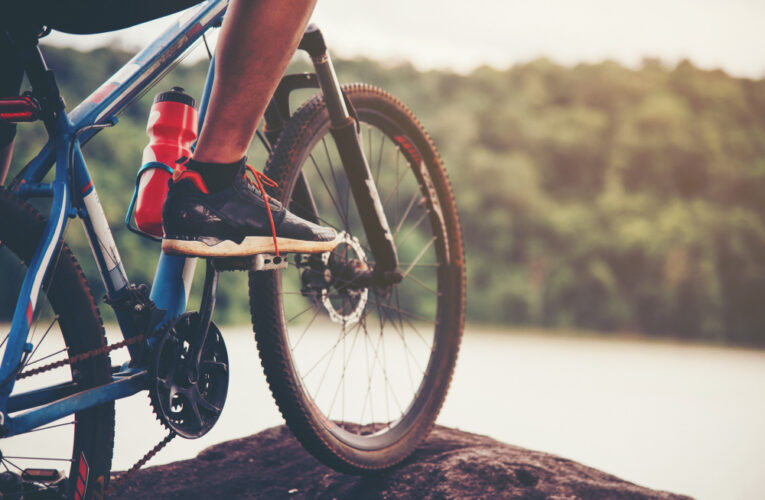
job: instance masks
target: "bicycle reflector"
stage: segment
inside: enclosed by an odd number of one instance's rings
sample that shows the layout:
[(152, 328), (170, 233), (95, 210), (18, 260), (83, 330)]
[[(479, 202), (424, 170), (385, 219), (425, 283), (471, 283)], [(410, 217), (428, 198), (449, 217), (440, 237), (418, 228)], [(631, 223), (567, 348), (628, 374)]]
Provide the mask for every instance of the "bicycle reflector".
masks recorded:
[(28, 96), (12, 97), (0, 98), (0, 121), (13, 123), (24, 122), (31, 122), (38, 119), (40, 112), (40, 105), (36, 100)]

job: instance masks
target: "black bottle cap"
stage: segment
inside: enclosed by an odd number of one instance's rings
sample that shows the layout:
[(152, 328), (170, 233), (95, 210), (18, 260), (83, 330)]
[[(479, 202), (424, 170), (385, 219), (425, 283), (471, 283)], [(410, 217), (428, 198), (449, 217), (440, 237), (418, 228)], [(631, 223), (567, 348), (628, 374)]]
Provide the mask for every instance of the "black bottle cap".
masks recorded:
[(180, 87), (172, 87), (171, 90), (160, 93), (154, 97), (154, 103), (157, 103), (165, 101), (177, 102), (185, 104), (190, 106), (196, 109), (196, 103), (194, 98), (186, 93), (184, 89)]

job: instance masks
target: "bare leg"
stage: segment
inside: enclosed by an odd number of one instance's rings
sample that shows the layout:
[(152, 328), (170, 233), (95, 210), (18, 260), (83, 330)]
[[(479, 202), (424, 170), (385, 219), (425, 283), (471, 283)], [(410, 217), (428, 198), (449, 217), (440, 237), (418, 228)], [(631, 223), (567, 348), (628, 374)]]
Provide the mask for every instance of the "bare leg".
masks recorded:
[(215, 79), (205, 123), (201, 132), (193, 159), (200, 162), (231, 163), (239, 160), (244, 156), (268, 102), (298, 45), (317, 0), (232, 0), (227, 11), (216, 51)]
[(9, 170), (14, 146), (14, 142), (12, 141), (6, 146), (0, 150), (0, 186), (4, 185)]
[[(282, 252), (317, 253), (331, 251), (338, 244), (336, 232), (287, 213), (285, 207), (264, 203), (260, 196), (241, 175), (245, 168), (242, 161), (267, 104), (300, 40), (316, 0), (232, 0), (227, 11), (217, 51), (215, 79), (207, 114), (193, 157), (171, 185), (163, 209), (163, 237), (162, 250), (167, 254), (213, 257), (229, 257)], [(229, 234), (244, 235), (243, 239), (232, 238)], [(210, 196), (200, 196), (199, 191), (205, 192)]]

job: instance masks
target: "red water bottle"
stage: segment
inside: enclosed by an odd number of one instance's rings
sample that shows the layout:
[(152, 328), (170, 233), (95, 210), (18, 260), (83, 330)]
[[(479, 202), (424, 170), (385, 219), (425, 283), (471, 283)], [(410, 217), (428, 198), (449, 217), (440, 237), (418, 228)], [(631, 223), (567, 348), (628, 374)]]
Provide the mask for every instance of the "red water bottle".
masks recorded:
[(183, 157), (191, 157), (191, 147), (197, 136), (197, 124), (198, 118), (195, 100), (179, 87), (173, 87), (170, 91), (162, 92), (155, 97), (148, 120), (147, 131), (150, 141), (143, 153), (142, 166), (139, 172), (140, 177), (135, 208), (135, 219), (137, 227), (144, 232), (160, 238), (163, 234), (161, 212), (169, 187), (168, 183), (176, 166), (176, 161)]

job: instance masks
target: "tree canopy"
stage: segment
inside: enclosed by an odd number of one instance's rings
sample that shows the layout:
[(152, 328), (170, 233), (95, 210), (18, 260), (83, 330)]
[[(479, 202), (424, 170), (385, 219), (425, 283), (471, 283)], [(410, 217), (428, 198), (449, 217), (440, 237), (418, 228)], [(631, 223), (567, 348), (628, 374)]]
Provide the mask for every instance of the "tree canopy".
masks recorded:
[[(743, 344), (765, 344), (765, 268), (765, 80), (736, 79), (720, 71), (701, 70), (686, 60), (672, 67), (648, 58), (639, 69), (630, 69), (610, 61), (566, 67), (541, 59), (502, 70), (482, 66), (466, 76), (446, 71), (418, 71), (408, 64), (384, 64), (369, 60), (337, 60), (336, 65), (342, 82), (362, 81), (383, 87), (411, 107), (434, 138), (452, 179), (465, 235), (468, 275), (468, 319), (475, 322), (620, 331)], [(84, 150), (131, 280), (150, 282), (160, 249), (126, 231), (122, 222), (147, 138), (144, 130), (153, 91), (123, 114), (117, 127), (100, 133)], [(45, 53), (68, 103), (78, 103), (129, 58), (128, 54), (103, 48), (85, 54), (70, 49), (46, 48)], [(223, 278), (216, 317), (223, 321), (248, 321), (246, 276), (231, 273)], [(155, 91), (181, 85), (199, 99), (207, 64), (177, 67)], [(22, 127), (16, 153), (16, 169), (42, 145), (42, 127)], [(101, 289), (82, 231), (70, 229), (67, 236), (89, 273), (94, 289)], [(255, 144), (250, 155), (262, 163), (266, 153)]]

